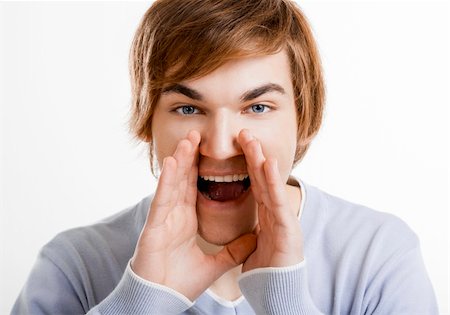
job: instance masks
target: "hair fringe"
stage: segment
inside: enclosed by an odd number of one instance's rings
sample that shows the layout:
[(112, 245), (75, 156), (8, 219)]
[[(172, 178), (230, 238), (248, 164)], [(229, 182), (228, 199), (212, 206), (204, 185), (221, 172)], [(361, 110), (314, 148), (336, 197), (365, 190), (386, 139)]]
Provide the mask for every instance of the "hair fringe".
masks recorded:
[(149, 143), (149, 153), (152, 172), (155, 176), (152, 134), (152, 117), (163, 87), (189, 79), (193, 79), (205, 76), (231, 60), (247, 57), (273, 54), (283, 49), (287, 50), (291, 65), (291, 72), (296, 100), (298, 129), (297, 138), (297, 148), (294, 160), (294, 166), (303, 158), (311, 142), (318, 132), (322, 121), (325, 99), (325, 90), (321, 63), (318, 50), (309, 23), (294, 1), (285, 0), (157, 0), (145, 13), (134, 36), (129, 56), (132, 97), (129, 124), (129, 129), (135, 138)]

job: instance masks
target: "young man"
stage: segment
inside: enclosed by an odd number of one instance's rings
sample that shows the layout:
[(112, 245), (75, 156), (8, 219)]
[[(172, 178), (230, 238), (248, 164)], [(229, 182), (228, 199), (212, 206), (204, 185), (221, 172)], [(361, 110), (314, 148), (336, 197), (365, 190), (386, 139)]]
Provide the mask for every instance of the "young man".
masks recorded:
[(181, 314), (438, 314), (434, 294), (424, 268), (417, 238), (404, 223), (393, 217), (333, 197), (290, 176), (291, 169), (301, 160), (320, 125), (324, 100), (324, 89), (319, 58), (307, 21), (293, 2), (280, 0), (209, 1), (197, 0), (161, 0), (154, 3), (145, 15), (136, 34), (131, 53), (131, 69), (133, 96), (132, 130), (137, 137), (149, 143), (152, 168), (156, 163), (161, 170), (156, 192), (136, 205), (100, 223), (62, 233), (43, 248), (33, 271), (13, 309), (14, 314)]

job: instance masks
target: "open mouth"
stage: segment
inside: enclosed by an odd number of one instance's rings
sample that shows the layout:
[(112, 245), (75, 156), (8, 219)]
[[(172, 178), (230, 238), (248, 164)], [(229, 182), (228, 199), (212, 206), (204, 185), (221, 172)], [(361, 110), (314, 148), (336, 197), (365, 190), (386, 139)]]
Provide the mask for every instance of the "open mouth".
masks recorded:
[(239, 197), (247, 191), (250, 186), (250, 180), (248, 174), (233, 174), (235, 175), (215, 176), (199, 176), (198, 178), (197, 185), (198, 189), (206, 199), (222, 202), (234, 200), (239, 199)]

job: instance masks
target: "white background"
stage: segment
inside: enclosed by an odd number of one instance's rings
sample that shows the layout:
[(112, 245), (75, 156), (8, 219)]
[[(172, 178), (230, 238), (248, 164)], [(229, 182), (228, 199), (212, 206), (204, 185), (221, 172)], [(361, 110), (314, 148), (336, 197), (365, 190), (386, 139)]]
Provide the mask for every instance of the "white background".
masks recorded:
[[(149, 3), (82, 3), (0, 3), (0, 218), (0, 314), (8, 313), (31, 268), (39, 249), (57, 233), (68, 228), (89, 224), (135, 203), (155, 189), (155, 181), (150, 174), (145, 147), (133, 143), (126, 129), (130, 97), (127, 63), (129, 49), (134, 31)], [(449, 186), (448, 150), (449, 140), (449, 6), (443, 3), (415, 2), (363, 2), (327, 3), (311, 1), (301, 4), (313, 27), (322, 55), (328, 94), (324, 126), (307, 156), (294, 173), (307, 182), (333, 194), (402, 217), (420, 237), (425, 263), (438, 298), (441, 314), (448, 314), (448, 232)]]

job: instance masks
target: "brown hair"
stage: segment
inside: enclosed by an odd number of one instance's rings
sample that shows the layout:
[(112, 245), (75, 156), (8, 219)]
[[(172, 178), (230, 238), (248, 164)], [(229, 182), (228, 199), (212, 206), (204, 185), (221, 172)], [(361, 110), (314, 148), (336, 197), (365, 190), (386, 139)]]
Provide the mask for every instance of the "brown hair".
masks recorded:
[(135, 138), (149, 142), (151, 164), (153, 169), (152, 119), (154, 109), (159, 99), (163, 87), (188, 79), (199, 78), (213, 71), (232, 59), (275, 53), (285, 48), (289, 57), (297, 110), (298, 129), (297, 136), (298, 141), (294, 165), (301, 160), (320, 127), (325, 99), (325, 91), (319, 54), (307, 20), (303, 14), (293, 1), (281, 0), (157, 0), (146, 12), (135, 34), (130, 53), (130, 70), (132, 90), (132, 102), (130, 122), (130, 129)]

